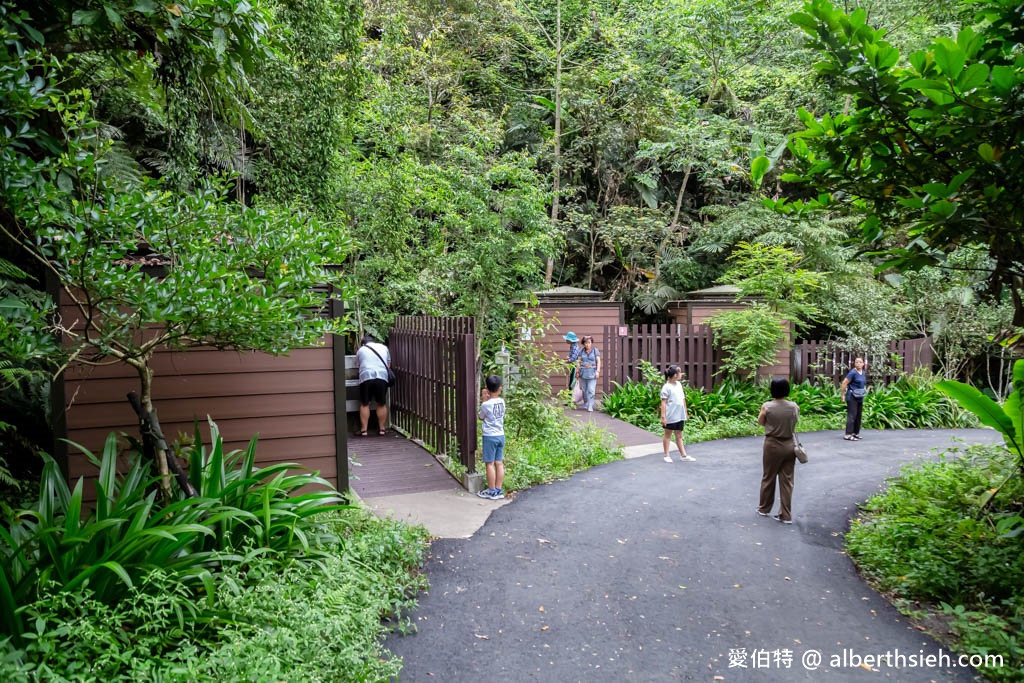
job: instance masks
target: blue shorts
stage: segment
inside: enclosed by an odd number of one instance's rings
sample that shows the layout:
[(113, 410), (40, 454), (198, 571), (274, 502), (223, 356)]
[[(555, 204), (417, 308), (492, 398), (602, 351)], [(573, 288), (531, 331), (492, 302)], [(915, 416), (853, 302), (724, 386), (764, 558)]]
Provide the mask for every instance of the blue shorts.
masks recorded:
[(483, 436), (482, 441), (482, 455), (484, 463), (498, 462), (502, 462), (505, 444), (505, 437), (503, 436)]

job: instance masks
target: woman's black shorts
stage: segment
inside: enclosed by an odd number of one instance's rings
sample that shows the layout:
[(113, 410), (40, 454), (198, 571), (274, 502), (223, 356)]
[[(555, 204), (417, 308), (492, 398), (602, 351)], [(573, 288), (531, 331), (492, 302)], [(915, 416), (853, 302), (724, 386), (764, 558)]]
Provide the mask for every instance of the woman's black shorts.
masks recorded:
[(664, 429), (668, 431), (683, 431), (685, 422), (684, 420), (680, 420), (680, 421), (672, 423), (668, 423), (664, 425)]
[(372, 379), (360, 383), (359, 386), (360, 399), (361, 405), (368, 406), (371, 400), (379, 406), (385, 404), (388, 388), (387, 381), (380, 379)]

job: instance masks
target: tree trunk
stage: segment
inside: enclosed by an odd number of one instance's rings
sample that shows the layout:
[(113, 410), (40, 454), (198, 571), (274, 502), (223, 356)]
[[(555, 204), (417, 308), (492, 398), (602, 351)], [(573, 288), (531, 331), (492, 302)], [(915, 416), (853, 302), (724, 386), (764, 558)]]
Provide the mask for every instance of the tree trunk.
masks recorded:
[(692, 170), (692, 164), (687, 166), (677, 197), (673, 217), (669, 228), (669, 232), (674, 231), (678, 224), (678, 221), (681, 210), (681, 206)]
[[(147, 358), (142, 360), (135, 366), (140, 378), (140, 401), (145, 415), (156, 416), (152, 401), (152, 382), (153, 374)], [(158, 473), (161, 492), (166, 501), (172, 500), (172, 491), (170, 481), (170, 470), (168, 464), (166, 446), (162, 443), (154, 443), (153, 448), (153, 453)]]
[[(555, 128), (553, 142), (554, 146), (553, 165), (553, 192), (551, 214), (552, 227), (557, 229), (558, 225), (561, 160), (560, 156), (561, 110), (562, 47), (561, 18), (561, 1), (556, 4), (556, 43), (555, 47), (556, 69), (554, 84), (554, 124)], [(544, 283), (550, 287), (553, 277), (554, 258), (548, 257)]]

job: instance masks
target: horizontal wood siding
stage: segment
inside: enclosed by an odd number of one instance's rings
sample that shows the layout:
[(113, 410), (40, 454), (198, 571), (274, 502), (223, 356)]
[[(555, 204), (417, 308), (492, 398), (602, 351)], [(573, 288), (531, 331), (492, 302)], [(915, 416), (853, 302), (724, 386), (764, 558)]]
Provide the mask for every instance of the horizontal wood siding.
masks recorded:
[[(205, 443), (209, 443), (208, 415), (214, 419), (229, 450), (244, 448), (252, 437), (258, 434), (257, 463), (261, 466), (284, 461), (299, 463), (337, 484), (333, 351), (331, 338), (321, 348), (297, 349), (287, 356), (198, 348), (186, 352), (162, 350), (153, 356), (153, 400), (165, 436), (172, 442), (182, 435), (192, 436), (197, 420)], [(78, 364), (69, 368), (65, 376), (67, 438), (97, 453), (110, 432), (123, 432), (138, 437), (137, 419), (125, 397), (128, 392), (140, 390), (134, 370), (122, 364), (95, 367)], [(73, 447), (68, 448), (68, 473), (71, 480), (85, 476), (89, 485), (96, 475), (95, 468)], [(87, 485), (87, 494), (92, 496), (92, 487)]]
[[(605, 336), (606, 326), (617, 325), (621, 322), (622, 312), (621, 304), (614, 302), (598, 302), (594, 303), (540, 305), (540, 309), (546, 321), (558, 320), (554, 329), (545, 333), (544, 337), (537, 341), (546, 354), (565, 359), (568, 355), (568, 344), (562, 337), (571, 330), (580, 338), (587, 334), (594, 337), (594, 345), (602, 355), (602, 363), (607, 363), (606, 352), (608, 341)], [(549, 381), (553, 391), (557, 392), (567, 388), (568, 382), (567, 372), (550, 376)]]

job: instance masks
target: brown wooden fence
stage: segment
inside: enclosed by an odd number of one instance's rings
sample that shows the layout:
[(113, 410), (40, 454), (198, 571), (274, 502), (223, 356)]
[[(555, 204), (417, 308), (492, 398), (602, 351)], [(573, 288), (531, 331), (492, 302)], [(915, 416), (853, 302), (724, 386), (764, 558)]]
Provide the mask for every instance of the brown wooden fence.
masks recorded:
[(719, 366), (719, 356), (712, 346), (712, 331), (708, 325), (660, 324), (656, 325), (620, 326), (604, 326), (604, 338), (605, 348), (600, 349), (603, 357), (603, 379), (602, 388), (605, 393), (612, 391), (612, 381), (622, 384), (629, 380), (640, 381), (642, 377), (639, 361), (645, 360), (663, 371), (670, 364), (679, 365), (690, 385), (709, 392), (713, 386)]
[(441, 318), (430, 316), (399, 316), (389, 332), (389, 348), (397, 381), (391, 393), (392, 424), (425, 444), (439, 454), (449, 454), (455, 448), (461, 461), (471, 473), (475, 468), (477, 429), (476, 411), (477, 385), (475, 358), (475, 320), (469, 317)]
[(792, 353), (792, 380), (797, 383), (807, 380), (826, 378), (839, 383), (848, 372), (856, 357), (864, 357), (868, 364), (868, 374), (872, 382), (891, 383), (905, 373), (910, 373), (921, 367), (931, 368), (933, 357), (930, 337), (890, 342), (886, 354), (869, 354), (839, 350), (832, 341), (805, 341), (796, 345)]

